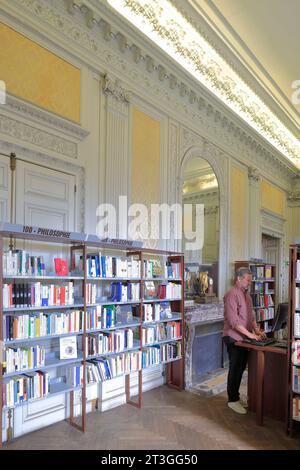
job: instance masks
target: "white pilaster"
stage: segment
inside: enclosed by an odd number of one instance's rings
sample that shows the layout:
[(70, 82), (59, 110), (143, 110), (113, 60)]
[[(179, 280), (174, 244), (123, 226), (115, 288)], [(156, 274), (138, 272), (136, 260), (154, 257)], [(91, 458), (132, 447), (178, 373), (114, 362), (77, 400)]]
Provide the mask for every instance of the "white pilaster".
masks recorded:
[(249, 247), (248, 256), (254, 258), (261, 258), (261, 217), (260, 182), (260, 178), (258, 170), (250, 166), (248, 170), (249, 186), (249, 239)]

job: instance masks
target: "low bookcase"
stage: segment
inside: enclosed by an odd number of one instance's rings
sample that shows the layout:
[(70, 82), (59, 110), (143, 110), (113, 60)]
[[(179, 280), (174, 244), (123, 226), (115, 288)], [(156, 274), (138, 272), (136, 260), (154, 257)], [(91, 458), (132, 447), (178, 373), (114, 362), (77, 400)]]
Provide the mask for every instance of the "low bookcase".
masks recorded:
[[(33, 403), (39, 403), (39, 409), (42, 414), (44, 401), (63, 397), (67, 406), (46, 424), (66, 418), (71, 425), (85, 433), (86, 427), (87, 402), (91, 394), (88, 390), (117, 377), (125, 377), (125, 390), (126, 402), (137, 407), (142, 407), (143, 370), (163, 364), (166, 368), (166, 384), (180, 390), (184, 389), (184, 259), (183, 254), (145, 248), (138, 242), (122, 240), (101, 240), (96, 236), (35, 227), (8, 224), (4, 223), (0, 228), (0, 333), (2, 359), (0, 366), (1, 444), (20, 433), (14, 431), (14, 413), (17, 408), (26, 407)], [(131, 394), (130, 375), (137, 376), (137, 394), (134, 400)], [(99, 407), (99, 393), (97, 393), (91, 409)]]

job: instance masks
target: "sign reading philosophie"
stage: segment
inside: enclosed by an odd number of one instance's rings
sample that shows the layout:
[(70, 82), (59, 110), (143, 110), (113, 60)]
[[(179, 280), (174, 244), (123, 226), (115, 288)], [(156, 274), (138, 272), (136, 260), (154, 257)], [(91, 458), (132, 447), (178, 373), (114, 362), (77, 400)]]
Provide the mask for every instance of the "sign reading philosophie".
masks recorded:
[(0, 232), (9, 232), (12, 236), (16, 235), (25, 234), (32, 236), (34, 238), (35, 236), (40, 237), (46, 237), (56, 239), (66, 240), (81, 241), (85, 241), (85, 236), (83, 233), (75, 232), (70, 232), (61, 230), (39, 227), (27, 225), (15, 224), (11, 224), (4, 221), (0, 226)]
[(11, 224), (3, 221), (0, 225), (0, 232), (9, 232), (12, 236), (16, 236), (21, 234), (25, 234), (31, 236), (32, 238), (37, 237), (44, 237), (63, 240), (67, 240), (79, 242), (95, 243), (99, 243), (109, 245), (116, 245), (133, 248), (141, 248), (143, 244), (141, 241), (121, 239), (111, 238), (106, 238), (100, 239), (97, 235), (80, 233), (81, 232), (72, 232), (55, 229), (46, 228), (34, 226), (17, 224)]

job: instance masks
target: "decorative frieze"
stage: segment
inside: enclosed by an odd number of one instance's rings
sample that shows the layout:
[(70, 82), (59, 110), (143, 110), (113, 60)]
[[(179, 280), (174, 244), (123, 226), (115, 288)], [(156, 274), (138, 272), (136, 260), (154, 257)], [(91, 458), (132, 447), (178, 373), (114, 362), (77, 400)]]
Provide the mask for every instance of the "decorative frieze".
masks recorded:
[(32, 144), (45, 150), (51, 151), (57, 154), (62, 155), (76, 159), (78, 154), (77, 144), (49, 133), (23, 123), (17, 120), (8, 117), (4, 115), (0, 115), (0, 133), (22, 142)]
[(79, 125), (71, 122), (61, 117), (57, 116), (52, 113), (37, 107), (16, 97), (12, 96), (7, 93), (6, 100), (6, 104), (4, 110), (18, 115), (25, 119), (39, 124), (39, 126), (44, 125), (48, 130), (50, 128), (75, 140), (80, 141), (87, 137), (90, 133)]

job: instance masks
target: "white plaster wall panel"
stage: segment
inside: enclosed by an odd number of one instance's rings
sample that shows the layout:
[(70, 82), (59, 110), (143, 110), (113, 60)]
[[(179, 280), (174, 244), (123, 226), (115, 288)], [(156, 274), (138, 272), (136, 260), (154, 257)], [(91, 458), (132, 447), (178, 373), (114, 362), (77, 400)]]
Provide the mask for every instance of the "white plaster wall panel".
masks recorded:
[(66, 174), (36, 165), (24, 162), (18, 162), (16, 173), (16, 222), (24, 224), (35, 224), (39, 221), (38, 225), (54, 228), (58, 228), (64, 230), (74, 230), (75, 224), (75, 206), (74, 191), (75, 179), (73, 175)]
[(66, 406), (66, 399), (65, 394), (62, 394), (32, 402), (16, 408), (14, 412), (14, 437), (17, 437), (25, 433), (30, 432), (45, 426), (64, 419), (66, 418), (66, 414), (65, 410)]

